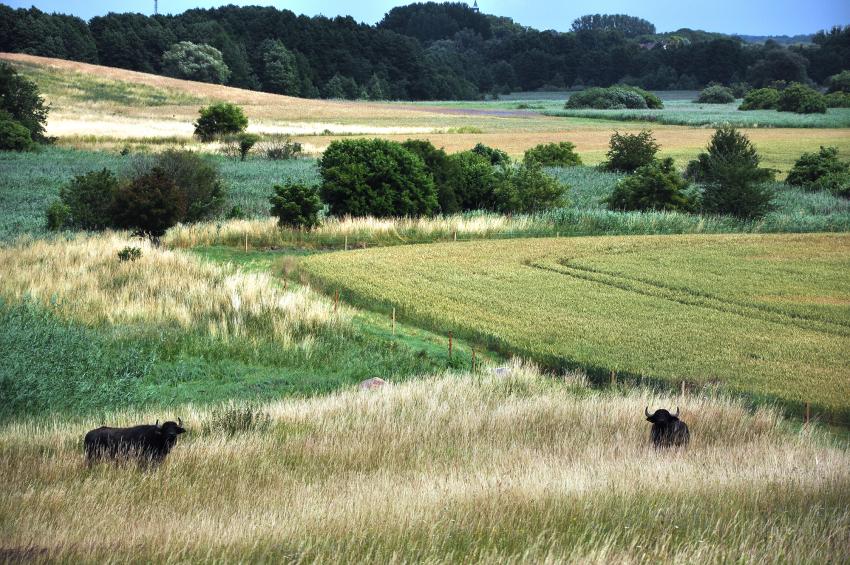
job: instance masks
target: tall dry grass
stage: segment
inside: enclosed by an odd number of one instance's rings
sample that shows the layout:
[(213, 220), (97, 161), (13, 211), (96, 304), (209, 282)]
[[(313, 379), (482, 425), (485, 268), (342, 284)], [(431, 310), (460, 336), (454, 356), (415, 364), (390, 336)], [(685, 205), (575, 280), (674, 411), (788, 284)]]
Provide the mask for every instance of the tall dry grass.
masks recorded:
[[(153, 246), (146, 240), (134, 239), (121, 232), (101, 235), (45, 240), (22, 239), (12, 245), (0, 247), (0, 299), (16, 302), (29, 299), (49, 307), (63, 317), (90, 325), (143, 325), (196, 330), (217, 338), (265, 338), (286, 345), (296, 340), (308, 339), (317, 332), (339, 330), (348, 326), (349, 314), (344, 308), (336, 312), (330, 302), (305, 288), (289, 291), (282, 290), (267, 274), (247, 274), (228, 267), (207, 263), (178, 251), (172, 251)], [(141, 258), (135, 261), (118, 261), (118, 251), (128, 246), (141, 248)]]
[[(258, 408), (272, 418), (269, 426), (234, 434), (208, 428), (221, 412), (186, 407), (181, 414), (190, 429), (160, 469), (143, 471), (130, 464), (85, 466), (79, 438), (100, 421), (15, 423), (0, 429), (0, 537), (3, 555), (26, 555), (36, 560), (91, 561), (447, 562), (451, 561), (624, 563), (653, 561), (774, 563), (797, 562), (846, 562), (850, 557), (850, 453), (829, 445), (814, 431), (791, 432), (773, 410), (761, 408), (752, 414), (736, 401), (705, 397), (671, 398), (640, 390), (620, 393), (590, 391), (577, 377), (543, 378), (530, 367), (515, 366), (511, 376), (452, 374), (366, 392), (350, 390), (319, 398), (286, 400)], [(644, 406), (680, 406), (693, 434), (687, 451), (656, 452), (647, 446), (648, 426), (642, 417)], [(171, 415), (122, 413), (106, 418), (112, 424), (151, 421)]]

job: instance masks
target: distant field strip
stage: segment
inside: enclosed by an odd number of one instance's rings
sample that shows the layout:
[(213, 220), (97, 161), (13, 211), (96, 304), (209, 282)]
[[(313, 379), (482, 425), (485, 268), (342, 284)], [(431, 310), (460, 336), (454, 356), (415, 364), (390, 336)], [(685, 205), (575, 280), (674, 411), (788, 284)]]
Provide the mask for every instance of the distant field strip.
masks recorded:
[(531, 357), (551, 367), (581, 366), (598, 373), (614, 370), (635, 376), (700, 383), (722, 383), (731, 389), (793, 403), (810, 402), (841, 411), (850, 409), (850, 281), (850, 235), (746, 236), (678, 236), (516, 240), (398, 247), (314, 256), (303, 260), (303, 270), (329, 289), (343, 288), (350, 299), (380, 309), (395, 307), (400, 315), (438, 329), (466, 335), (502, 351)]

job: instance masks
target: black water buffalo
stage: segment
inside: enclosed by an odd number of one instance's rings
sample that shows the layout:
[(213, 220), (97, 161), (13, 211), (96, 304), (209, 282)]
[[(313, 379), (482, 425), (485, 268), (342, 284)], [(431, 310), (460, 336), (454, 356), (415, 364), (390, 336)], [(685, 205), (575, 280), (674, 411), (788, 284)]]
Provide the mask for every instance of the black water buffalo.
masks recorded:
[(675, 415), (670, 414), (666, 409), (661, 409), (657, 410), (651, 415), (648, 413), (648, 405), (645, 409), (646, 420), (653, 424), (651, 429), (650, 438), (651, 442), (655, 448), (660, 448), (686, 446), (689, 442), (689, 431), (687, 426), (683, 421), (679, 420), (679, 411), (678, 407)]
[(178, 436), (186, 431), (183, 427), (182, 420), (178, 417), (178, 422), (168, 421), (160, 426), (158, 420), (155, 425), (142, 425), (126, 428), (101, 427), (88, 432), (84, 440), (85, 452), (89, 462), (102, 458), (136, 457), (149, 460), (154, 463), (160, 463), (175, 445)]

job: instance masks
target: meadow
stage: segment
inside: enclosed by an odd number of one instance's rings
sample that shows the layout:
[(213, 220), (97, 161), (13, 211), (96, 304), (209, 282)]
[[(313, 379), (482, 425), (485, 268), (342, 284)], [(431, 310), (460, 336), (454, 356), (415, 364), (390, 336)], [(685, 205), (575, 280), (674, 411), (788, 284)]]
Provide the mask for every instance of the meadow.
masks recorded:
[(845, 419), (850, 416), (847, 341), (850, 336), (850, 287), (845, 273), (850, 265), (850, 240), (846, 235), (698, 236), (564, 238), (408, 246), (309, 256), (299, 262), (312, 281), (328, 290), (341, 290), (348, 301), (374, 309), (396, 308), (400, 317), (439, 331), (456, 333), (489, 348), (529, 358), (553, 369), (582, 368), (598, 381), (607, 382), (612, 370), (627, 378), (718, 386), (756, 398), (772, 399), (797, 407), (808, 401)]
[[(369, 391), (346, 390), (312, 399), (290, 399), (250, 406), (235, 404), (218, 408), (181, 407), (178, 413), (190, 428), (161, 468), (144, 473), (131, 464), (85, 466), (78, 438), (102, 420), (16, 422), (0, 427), (0, 477), (5, 489), (0, 501), (0, 535), (3, 559), (42, 562), (114, 561), (153, 562), (197, 561), (350, 562), (540, 562), (625, 563), (658, 561), (766, 563), (846, 561), (850, 555), (850, 456), (812, 427), (793, 429), (772, 409), (751, 410), (738, 401), (715, 395), (670, 396), (643, 389), (612, 392), (589, 389), (580, 373), (547, 378), (528, 365), (514, 364), (508, 377), (482, 373), (449, 373)], [(647, 446), (648, 426), (642, 416), (645, 405), (679, 405), (695, 436), (688, 452), (657, 453)], [(111, 423), (154, 421), (162, 412), (110, 412)]]

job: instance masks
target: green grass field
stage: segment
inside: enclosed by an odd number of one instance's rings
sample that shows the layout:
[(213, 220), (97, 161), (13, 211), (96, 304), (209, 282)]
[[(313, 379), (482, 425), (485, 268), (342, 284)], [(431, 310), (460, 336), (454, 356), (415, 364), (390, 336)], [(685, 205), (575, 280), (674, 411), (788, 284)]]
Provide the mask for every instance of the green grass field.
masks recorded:
[(529, 357), (553, 368), (582, 367), (600, 379), (610, 372), (675, 382), (716, 383), (740, 393), (773, 398), (796, 406), (806, 401), (850, 416), (850, 350), (847, 346), (850, 335), (850, 238), (844, 235), (804, 236), (688, 236), (678, 237), (547, 239), (399, 247), (304, 258), (302, 268), (327, 289), (341, 289), (348, 299), (375, 309), (395, 306), (404, 318), (444, 332), (452, 331), (504, 352)]

